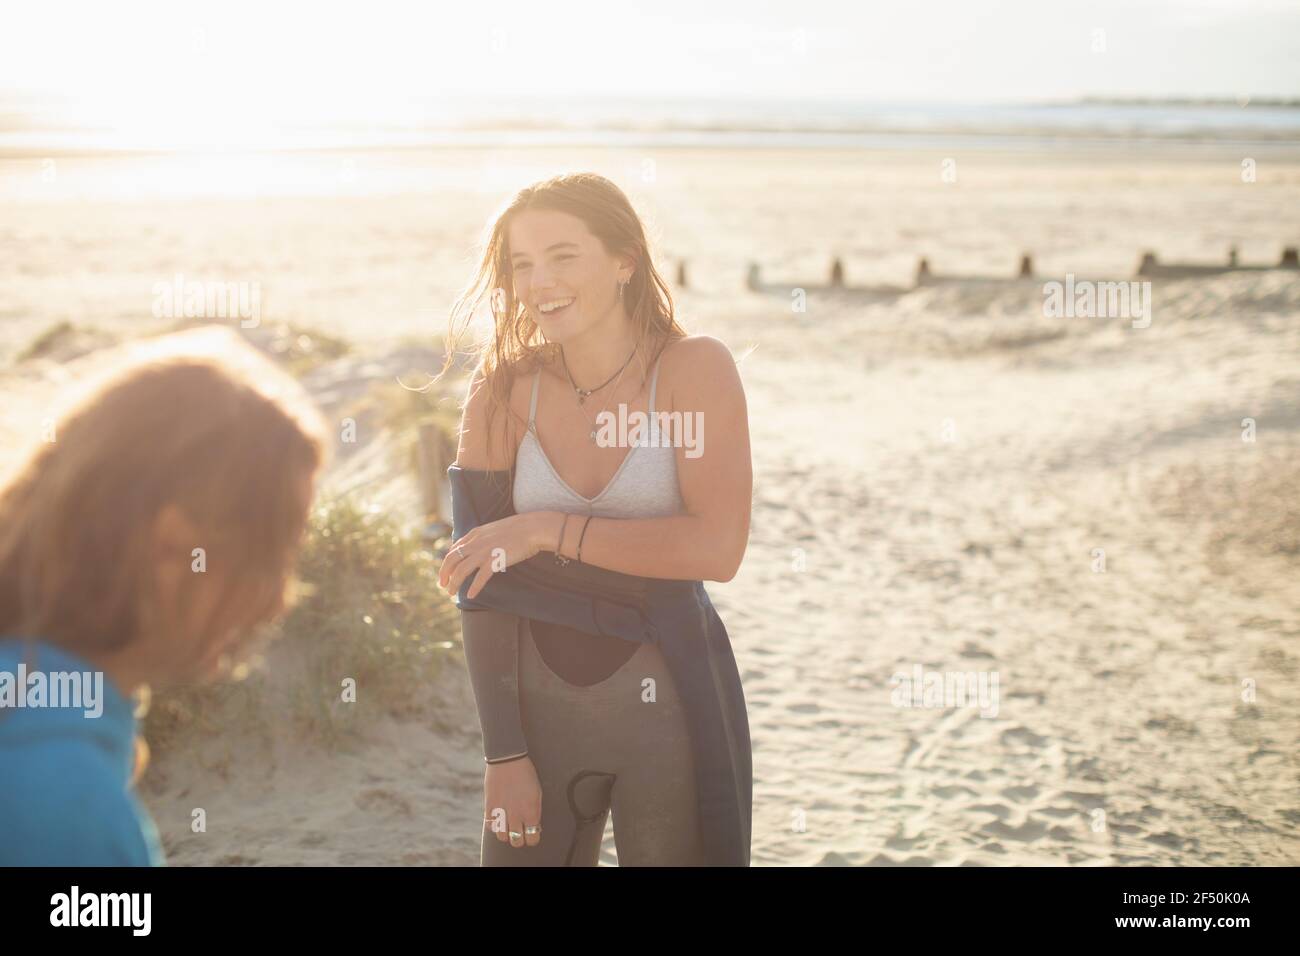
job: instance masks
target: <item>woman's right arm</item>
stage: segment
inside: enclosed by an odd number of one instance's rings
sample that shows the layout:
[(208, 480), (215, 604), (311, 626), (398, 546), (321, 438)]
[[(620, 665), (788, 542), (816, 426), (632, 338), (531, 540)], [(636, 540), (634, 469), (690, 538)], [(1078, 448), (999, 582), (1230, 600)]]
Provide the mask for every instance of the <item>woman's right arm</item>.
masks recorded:
[[(499, 842), (516, 846), (536, 846), (542, 838), (539, 832), (528, 833), (528, 828), (542, 824), (542, 789), (535, 766), (528, 755), (519, 706), (518, 653), (521, 617), (489, 608), (461, 610), (463, 642), (483, 735), (486, 766), (484, 781), (484, 819)], [(511, 474), (516, 443), (510, 415), (496, 415), (490, 436), (487, 427), (488, 393), (480, 369), (471, 378), (461, 424), (456, 464), (464, 469), (491, 470), (505, 476)], [(452, 509), (459, 514), (468, 510), (476, 525), (481, 522), (472, 501), (462, 500)], [(518, 843), (509, 839), (509, 832), (525, 834)], [(468, 532), (466, 528), (457, 528), (456, 538)]]
[[(527, 754), (519, 707), (518, 676), (518, 645), (520, 618), (512, 614), (486, 608), (461, 611), (463, 645), (482, 732), (485, 761), (490, 764), (509, 761)], [(487, 419), (488, 392), (480, 368), (472, 377), (464, 405), (455, 464), (465, 469), (508, 471), (513, 463), (504, 459), (509, 445), (501, 439), (509, 434), (509, 425), (499, 413), (493, 423), (493, 434), (488, 436)], [(456, 538), (465, 533), (463, 529), (454, 529)]]

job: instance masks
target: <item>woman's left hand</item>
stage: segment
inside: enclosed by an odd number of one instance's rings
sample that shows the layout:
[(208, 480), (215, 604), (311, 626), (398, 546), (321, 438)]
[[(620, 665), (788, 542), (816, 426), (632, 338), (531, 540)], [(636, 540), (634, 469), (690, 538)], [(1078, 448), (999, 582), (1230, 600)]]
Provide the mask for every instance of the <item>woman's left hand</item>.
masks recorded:
[(476, 579), (467, 593), (467, 598), (473, 600), (486, 585), (492, 574), (532, 557), (542, 551), (548, 528), (553, 542), (557, 534), (559, 516), (549, 512), (530, 512), (511, 516), (481, 525), (455, 541), (449, 549), (439, 572), (439, 584), (453, 596), (458, 594), (464, 581), (477, 573)]

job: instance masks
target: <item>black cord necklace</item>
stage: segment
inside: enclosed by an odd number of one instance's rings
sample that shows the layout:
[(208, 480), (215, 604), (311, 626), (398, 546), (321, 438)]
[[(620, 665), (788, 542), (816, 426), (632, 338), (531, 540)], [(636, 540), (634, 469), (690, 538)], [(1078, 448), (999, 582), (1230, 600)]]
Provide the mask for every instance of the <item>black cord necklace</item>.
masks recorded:
[(616, 378), (622, 374), (636, 352), (635, 346), (625, 362), (606, 382), (592, 389), (580, 389), (573, 380), (571, 374), (568, 369), (562, 345), (560, 351), (565, 371), (571, 386), (577, 395), (579, 404), (583, 406), (587, 397), (609, 385)]

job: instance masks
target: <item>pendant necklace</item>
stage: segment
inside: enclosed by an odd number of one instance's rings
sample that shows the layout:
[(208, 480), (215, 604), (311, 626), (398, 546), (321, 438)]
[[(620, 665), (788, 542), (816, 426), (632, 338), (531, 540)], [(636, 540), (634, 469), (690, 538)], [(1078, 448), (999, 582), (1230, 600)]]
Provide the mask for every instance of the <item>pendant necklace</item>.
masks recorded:
[[(637, 350), (635, 346), (618, 372), (604, 383), (592, 389), (580, 389), (573, 380), (567, 366), (562, 345), (561, 347), (561, 356), (565, 371), (571, 386), (577, 395), (580, 408), (585, 419), (586, 417), (585, 411), (582, 407), (585, 403), (586, 398), (595, 392), (601, 390), (611, 382), (615, 382), (615, 387), (611, 395), (617, 391), (617, 380), (621, 382), (621, 377)], [(597, 428), (594, 422), (588, 421), (592, 425), (589, 435), (589, 439), (593, 444), (597, 444)], [(607, 408), (603, 406), (596, 416), (597, 422)]]

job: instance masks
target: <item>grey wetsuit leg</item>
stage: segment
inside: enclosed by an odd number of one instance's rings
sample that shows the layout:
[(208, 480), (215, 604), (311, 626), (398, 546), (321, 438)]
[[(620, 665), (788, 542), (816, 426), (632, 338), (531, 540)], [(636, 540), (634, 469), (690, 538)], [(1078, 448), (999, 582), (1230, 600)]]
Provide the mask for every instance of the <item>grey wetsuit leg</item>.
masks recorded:
[(703, 866), (708, 862), (701, 836), (694, 759), (686, 716), (666, 661), (656, 645), (644, 644), (623, 672), (641, 697), (636, 719), (624, 723), (626, 738), (612, 794), (613, 825), (619, 866)]
[(601, 687), (585, 688), (567, 684), (551, 672), (536, 650), (526, 618), (519, 619), (518, 660), (519, 693), (524, 735), (529, 743), (529, 753), (542, 786), (542, 834), (538, 845), (515, 847), (501, 840), (485, 821), (481, 852), (481, 866), (596, 866), (608, 816), (614, 775), (610, 768), (597, 766), (591, 718), (583, 692)]
[(609, 678), (590, 686), (571, 685), (553, 673), (538, 653), (525, 618), (518, 647), (520, 702), (525, 737), (543, 788), (541, 841), (534, 847), (514, 847), (500, 841), (485, 823), (481, 859), (484, 866), (596, 866), (608, 814), (612, 808), (619, 865), (703, 865), (705, 858), (699, 822), (693, 758), (685, 715), (665, 660), (656, 645), (646, 643)]

